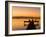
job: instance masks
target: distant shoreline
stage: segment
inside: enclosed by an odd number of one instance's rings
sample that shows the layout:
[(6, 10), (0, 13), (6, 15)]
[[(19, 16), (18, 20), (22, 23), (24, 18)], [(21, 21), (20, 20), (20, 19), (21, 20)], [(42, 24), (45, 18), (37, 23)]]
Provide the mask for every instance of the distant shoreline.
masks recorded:
[(28, 17), (24, 16), (13, 16), (12, 19), (29, 19), (27, 18), (36, 19), (40, 19), (40, 17), (32, 17), (26, 16)]

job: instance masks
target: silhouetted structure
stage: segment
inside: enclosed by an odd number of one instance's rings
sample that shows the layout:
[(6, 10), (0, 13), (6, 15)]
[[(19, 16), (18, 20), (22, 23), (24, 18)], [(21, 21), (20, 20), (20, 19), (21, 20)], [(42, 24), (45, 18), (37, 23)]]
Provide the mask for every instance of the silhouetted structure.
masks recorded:
[(27, 28), (27, 30), (36, 29), (35, 24), (34, 26), (34, 21), (33, 20), (31, 21), (29, 20), (30, 23), (29, 24)]

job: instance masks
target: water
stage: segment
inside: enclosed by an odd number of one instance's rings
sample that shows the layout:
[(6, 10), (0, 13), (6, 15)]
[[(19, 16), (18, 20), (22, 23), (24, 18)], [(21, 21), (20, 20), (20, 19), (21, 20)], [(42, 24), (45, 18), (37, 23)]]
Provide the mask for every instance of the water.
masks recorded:
[[(12, 19), (12, 30), (26, 30), (27, 26), (28, 26), (29, 22), (23, 22), (25, 21), (29, 21), (29, 19)], [(33, 23), (37, 24), (37, 22), (35, 22)], [(40, 20), (38, 19), (36, 20), (38, 21)], [(35, 19), (33, 19), (34, 21), (35, 21)], [(31, 18), (30, 20), (32, 20)], [(25, 26), (25, 24), (26, 24), (26, 25)]]

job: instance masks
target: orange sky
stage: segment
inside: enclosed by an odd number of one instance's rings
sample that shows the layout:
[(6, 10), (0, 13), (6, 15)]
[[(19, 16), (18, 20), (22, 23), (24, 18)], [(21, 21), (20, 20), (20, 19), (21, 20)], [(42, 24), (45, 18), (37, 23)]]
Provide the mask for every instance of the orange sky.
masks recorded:
[(30, 16), (39, 17), (40, 15), (40, 8), (34, 7), (17, 7), (13, 6), (12, 11), (12, 16)]

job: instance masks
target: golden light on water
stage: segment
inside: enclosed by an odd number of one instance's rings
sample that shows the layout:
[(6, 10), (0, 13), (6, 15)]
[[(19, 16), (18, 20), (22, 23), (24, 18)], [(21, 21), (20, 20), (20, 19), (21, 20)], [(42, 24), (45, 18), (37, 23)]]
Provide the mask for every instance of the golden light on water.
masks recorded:
[[(12, 17), (19, 16), (23, 16), (26, 17), (24, 16), (28, 17), (26, 16), (35, 17), (40, 17), (40, 8), (34, 7), (17, 7), (13, 6), (12, 9)], [(27, 26), (24, 26), (24, 21), (29, 19), (12, 19), (12, 29), (15, 30), (21, 30), (26, 29)]]

